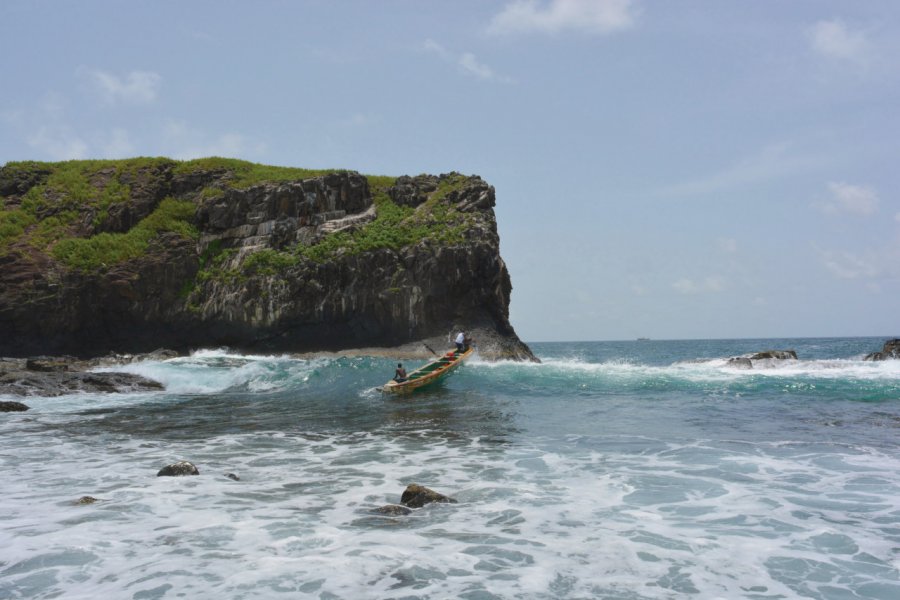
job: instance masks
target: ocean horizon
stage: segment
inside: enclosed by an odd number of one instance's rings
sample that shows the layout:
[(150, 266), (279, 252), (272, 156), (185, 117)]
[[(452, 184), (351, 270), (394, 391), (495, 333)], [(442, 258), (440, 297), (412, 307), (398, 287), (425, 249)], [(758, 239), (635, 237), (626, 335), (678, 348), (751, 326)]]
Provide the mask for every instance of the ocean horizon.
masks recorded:
[[(383, 396), (376, 389), (392, 376), (396, 359), (363, 356), (302, 358), (207, 349), (169, 360), (148, 360), (106, 369), (143, 375), (164, 383), (166, 391), (22, 398), (32, 410), (0, 415), (0, 460), (5, 478), (0, 503), (0, 598), (257, 598), (261, 597), (344, 598), (753, 598), (900, 598), (900, 361), (863, 361), (890, 337), (698, 339), (528, 343), (542, 364), (472, 359), (441, 383), (408, 396)], [(401, 491), (414, 482), (456, 499), (456, 504), (430, 504), (404, 515), (382, 514), (378, 508), (400, 502)], [(771, 349), (796, 351), (798, 360), (759, 359), (739, 367), (728, 359)], [(159, 469), (181, 459), (194, 463), (199, 477), (156, 477)]]

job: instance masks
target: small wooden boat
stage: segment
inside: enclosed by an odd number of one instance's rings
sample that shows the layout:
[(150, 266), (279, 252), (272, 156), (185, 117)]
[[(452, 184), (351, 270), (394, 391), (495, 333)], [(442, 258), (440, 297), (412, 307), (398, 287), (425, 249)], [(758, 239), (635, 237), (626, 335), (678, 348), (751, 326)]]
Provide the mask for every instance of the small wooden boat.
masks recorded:
[(440, 380), (461, 364), (467, 358), (473, 354), (474, 349), (470, 347), (463, 352), (453, 350), (417, 369), (409, 373), (405, 381), (399, 382), (391, 380), (379, 389), (385, 393), (408, 393)]

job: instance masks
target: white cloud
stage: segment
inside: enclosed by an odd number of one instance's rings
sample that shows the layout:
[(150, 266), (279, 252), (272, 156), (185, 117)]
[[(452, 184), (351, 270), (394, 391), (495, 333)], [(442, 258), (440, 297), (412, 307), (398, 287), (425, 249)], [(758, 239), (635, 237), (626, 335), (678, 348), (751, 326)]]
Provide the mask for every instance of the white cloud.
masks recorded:
[(459, 66), (466, 72), (471, 74), (480, 79), (489, 80), (495, 77), (493, 70), (488, 66), (478, 62), (474, 54), (468, 52), (461, 55), (458, 62)]
[(57, 126), (41, 126), (32, 134), (27, 137), (27, 142), (29, 146), (41, 152), (52, 160), (67, 160), (82, 159), (88, 157), (88, 144), (67, 127)]
[(568, 30), (573, 30), (596, 34), (605, 34), (628, 28), (633, 25), (636, 18), (636, 11), (633, 0), (551, 0), (546, 4), (537, 0), (516, 0), (507, 4), (501, 12), (494, 16), (488, 28), (488, 32), (496, 34), (531, 33), (548, 33), (553, 34)]
[(227, 132), (211, 138), (202, 132), (189, 126), (185, 121), (177, 120), (169, 120), (165, 125), (163, 132), (165, 154), (177, 159), (184, 160), (213, 156), (246, 158), (261, 155), (265, 150), (265, 144), (251, 141), (241, 134), (233, 132)]
[(860, 63), (864, 63), (868, 61), (871, 51), (871, 44), (863, 32), (852, 30), (839, 19), (835, 19), (828, 21), (819, 21), (809, 29), (809, 38), (813, 50), (824, 57)]
[(681, 294), (692, 295), (704, 293), (716, 293), (725, 290), (725, 282), (721, 278), (711, 276), (706, 278), (701, 281), (696, 281), (686, 278), (679, 279), (672, 284), (672, 288)]
[(433, 40), (429, 39), (424, 43), (424, 49), (435, 54), (447, 63), (454, 64), (463, 73), (485, 81), (498, 81), (508, 83), (512, 80), (508, 78), (498, 76), (490, 66), (480, 62), (472, 52), (465, 52), (459, 55), (455, 54)]
[(134, 104), (148, 104), (154, 102), (157, 98), (162, 79), (160, 75), (154, 72), (144, 71), (132, 71), (120, 78), (110, 73), (99, 70), (81, 68), (80, 72), (85, 76), (106, 104), (114, 105), (119, 103)]
[(848, 252), (839, 252), (819, 250), (820, 255), (824, 265), (832, 274), (841, 279), (873, 278), (879, 275), (880, 271), (877, 265), (872, 261), (863, 258)]
[(838, 182), (832, 182), (828, 184), (831, 199), (819, 206), (823, 211), (830, 214), (845, 213), (868, 216), (878, 212), (879, 199), (878, 195), (874, 189), (868, 186), (861, 186)]
[(450, 62), (454, 60), (452, 54), (445, 48), (442, 45), (431, 39), (427, 39), (424, 44), (425, 49), (436, 54), (444, 60)]

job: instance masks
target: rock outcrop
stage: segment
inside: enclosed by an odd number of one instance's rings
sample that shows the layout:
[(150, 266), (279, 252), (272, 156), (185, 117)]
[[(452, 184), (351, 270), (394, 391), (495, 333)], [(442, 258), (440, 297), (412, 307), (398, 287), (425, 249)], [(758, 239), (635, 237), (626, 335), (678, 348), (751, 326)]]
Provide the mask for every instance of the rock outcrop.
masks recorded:
[(754, 353), (753, 355), (749, 356), (750, 360), (763, 360), (767, 359), (782, 360), (797, 360), (797, 356), (796, 351), (791, 349), (787, 350), (770, 350)]
[(754, 361), (774, 361), (797, 360), (797, 355), (795, 350), (790, 349), (786, 350), (767, 350), (746, 355), (728, 358), (727, 366), (738, 369), (754, 369)]
[(22, 403), (14, 401), (0, 401), (0, 412), (23, 412), (29, 410), (30, 407)]
[(455, 499), (449, 497), (423, 486), (416, 484), (409, 484), (401, 495), (401, 505), (411, 508), (420, 508), (429, 503), (458, 503)]
[(173, 477), (182, 476), (199, 475), (199, 471), (195, 465), (187, 461), (179, 461), (179, 462), (168, 465), (159, 470), (157, 474), (158, 477), (169, 476)]
[(144, 352), (163, 346), (181, 351), (197, 347), (222, 346), (255, 351), (328, 351), (364, 347), (393, 347), (418, 341), (445, 340), (451, 329), (464, 328), (474, 335), (485, 358), (535, 359), (516, 335), (507, 317), (512, 284), (501, 256), (494, 212), (494, 189), (476, 176), (365, 177), (354, 172), (308, 173), (216, 159), (180, 163), (165, 159), (135, 159), (131, 161), (85, 161), (81, 163), (9, 163), (0, 170), (0, 212), (12, 226), (0, 241), (0, 355), (72, 354), (78, 356)]
[(893, 359), (900, 359), (900, 339), (892, 339), (885, 342), (881, 351), (868, 354), (864, 359), (866, 361), (879, 361)]
[(36, 357), (27, 359), (0, 359), (0, 394), (6, 395), (51, 397), (80, 392), (91, 393), (119, 393), (164, 390), (163, 384), (139, 375), (115, 372), (90, 372), (91, 363), (79, 361), (71, 357)]

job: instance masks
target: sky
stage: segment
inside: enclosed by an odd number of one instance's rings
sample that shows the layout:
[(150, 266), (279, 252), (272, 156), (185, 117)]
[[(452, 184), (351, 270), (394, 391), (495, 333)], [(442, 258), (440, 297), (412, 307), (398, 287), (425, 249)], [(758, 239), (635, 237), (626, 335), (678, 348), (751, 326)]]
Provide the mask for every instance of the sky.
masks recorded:
[(127, 1), (3, 0), (0, 11), (0, 161), (166, 156), (183, 159), (214, 155), (306, 168), (343, 168), (381, 175), (459, 172), (479, 175), (496, 188), (501, 251), (514, 283), (509, 318), (525, 341), (870, 336), (900, 336), (900, 3), (895, 0), (794, 0), (790, 2), (721, 0), (261, 0)]

